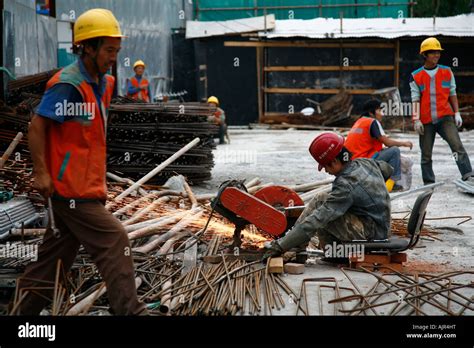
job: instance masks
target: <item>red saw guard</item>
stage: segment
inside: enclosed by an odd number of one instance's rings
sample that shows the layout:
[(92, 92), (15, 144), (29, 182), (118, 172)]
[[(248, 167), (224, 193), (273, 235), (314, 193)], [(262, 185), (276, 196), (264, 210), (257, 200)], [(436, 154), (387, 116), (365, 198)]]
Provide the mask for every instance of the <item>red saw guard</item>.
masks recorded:
[(265, 232), (275, 236), (279, 236), (285, 232), (287, 228), (287, 216), (282, 212), (275, 209), (272, 205), (286, 207), (290, 206), (303, 205), (301, 198), (293, 191), (287, 188), (279, 186), (272, 186), (259, 190), (254, 196), (248, 193), (233, 187), (226, 188), (222, 193), (220, 198), (222, 205), (250, 223), (251, 223)]
[(276, 208), (283, 207), (304, 206), (304, 203), (300, 196), (294, 191), (286, 187), (282, 186), (269, 186), (263, 188), (259, 190), (255, 193), (255, 197), (267, 203)]

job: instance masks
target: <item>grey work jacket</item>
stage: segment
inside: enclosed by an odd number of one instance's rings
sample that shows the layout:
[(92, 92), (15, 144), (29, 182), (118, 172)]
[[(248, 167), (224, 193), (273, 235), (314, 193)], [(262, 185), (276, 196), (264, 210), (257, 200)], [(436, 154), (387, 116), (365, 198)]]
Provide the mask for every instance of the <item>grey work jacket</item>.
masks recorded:
[(365, 158), (360, 158), (349, 162), (341, 172), (336, 177), (332, 186), (332, 190), (329, 194), (327, 199), (320, 207), (316, 209), (297, 226), (294, 227), (299, 229), (311, 237), (315, 234), (317, 229), (321, 229), (329, 227), (331, 222), (348, 212), (358, 216), (363, 222), (370, 240), (387, 239), (390, 235), (391, 213), (390, 197), (384, 182), (389, 178), (393, 171), (393, 169), (388, 163)]

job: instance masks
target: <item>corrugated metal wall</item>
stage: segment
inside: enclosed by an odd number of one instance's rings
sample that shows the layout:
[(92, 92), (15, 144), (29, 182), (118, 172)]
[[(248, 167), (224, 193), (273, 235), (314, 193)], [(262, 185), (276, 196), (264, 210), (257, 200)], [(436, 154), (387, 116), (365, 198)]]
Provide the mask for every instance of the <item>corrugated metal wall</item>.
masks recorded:
[[(376, 6), (379, 0), (323, 0), (319, 1), (311, 0), (200, 0), (194, 2), (194, 9), (198, 20), (203, 21), (216, 21), (261, 16), (265, 13), (263, 7), (286, 7), (283, 9), (268, 9), (267, 14), (273, 13), (277, 19), (310, 19), (319, 17), (332, 18), (339, 18), (341, 10), (345, 18), (353, 18), (396, 17), (409, 17), (408, 5), (399, 5), (409, 1), (398, 1), (394, 0), (380, 1), (382, 6)], [(291, 8), (299, 6), (317, 6), (320, 4), (329, 6), (331, 7), (313, 8)], [(352, 5), (357, 4), (375, 4), (371, 7), (367, 6), (349, 7), (340, 5)], [(397, 5), (386, 5), (393, 3)], [(221, 10), (211, 10), (217, 8)]]
[(126, 79), (134, 73), (132, 67), (134, 60), (143, 59), (147, 65), (147, 74), (152, 83), (154, 93), (168, 90), (171, 85), (173, 70), (172, 47), (171, 37), (173, 28), (184, 27), (186, 20), (192, 19), (192, 4), (187, 0), (168, 0), (164, 1), (150, 0), (117, 1), (111, 0), (90, 0), (86, 1), (66, 0), (56, 0), (56, 18), (36, 14), (35, 0), (7, 0), (4, 7), (5, 24), (4, 33), (13, 33), (13, 47), (4, 47), (5, 66), (12, 69), (17, 76), (23, 76), (49, 70), (57, 67), (58, 31), (57, 21), (75, 21), (80, 14), (92, 8), (106, 8), (111, 10), (120, 22), (124, 34), (128, 36), (123, 42), (117, 66), (119, 89), (119, 94), (125, 94)]
[[(146, 73), (153, 86), (152, 93), (167, 91), (171, 85), (173, 60), (171, 55), (172, 49), (171, 37), (173, 28), (184, 27), (186, 19), (190, 19), (192, 14), (192, 8), (188, 1), (178, 0), (168, 0), (164, 1), (150, 0), (117, 1), (111, 0), (90, 0), (86, 1), (66, 0), (57, 0), (56, 11), (58, 19), (70, 19), (71, 15), (77, 17), (84, 12), (92, 8), (106, 8), (111, 10), (120, 22), (122, 30), (128, 38), (124, 39), (117, 66), (119, 89), (119, 94), (125, 94), (126, 79), (134, 73), (131, 66), (137, 58), (144, 60), (147, 65)], [(185, 16), (179, 16), (184, 5)]]
[(13, 45), (4, 46), (4, 55), (6, 50), (11, 50), (10, 54), (7, 54), (5, 58), (5, 66), (11, 69), (18, 76), (22, 76), (36, 73), (52, 69), (57, 66), (57, 52), (56, 54), (57, 43), (56, 20), (51, 17), (36, 14), (35, 4), (35, 0), (10, 0), (4, 2), (4, 16), (11, 19), (4, 24), (6, 30), (13, 33)]

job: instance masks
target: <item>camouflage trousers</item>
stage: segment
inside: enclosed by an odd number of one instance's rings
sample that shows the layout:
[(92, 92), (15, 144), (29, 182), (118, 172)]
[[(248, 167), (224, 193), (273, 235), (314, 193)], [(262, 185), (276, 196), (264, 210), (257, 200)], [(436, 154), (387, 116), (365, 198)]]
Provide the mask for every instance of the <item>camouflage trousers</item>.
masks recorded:
[[(315, 230), (314, 235), (309, 244), (312, 249), (318, 248), (323, 249), (326, 244), (338, 243), (343, 242), (348, 242), (354, 240), (362, 240), (369, 239), (372, 233), (364, 224), (361, 218), (351, 213), (347, 213), (336, 219), (324, 228)], [(310, 202), (299, 217), (296, 223), (297, 224), (301, 222), (309, 215), (326, 201), (328, 194), (323, 192), (316, 195)]]

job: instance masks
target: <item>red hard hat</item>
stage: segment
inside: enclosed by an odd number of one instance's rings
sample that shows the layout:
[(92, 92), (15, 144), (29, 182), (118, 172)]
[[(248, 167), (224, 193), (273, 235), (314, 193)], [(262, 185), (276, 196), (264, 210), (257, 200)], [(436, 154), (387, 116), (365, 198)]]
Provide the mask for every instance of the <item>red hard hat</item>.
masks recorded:
[(326, 165), (332, 162), (342, 150), (344, 143), (344, 137), (331, 132), (321, 134), (314, 139), (309, 147), (309, 151), (313, 158), (319, 163), (318, 170), (320, 171)]

